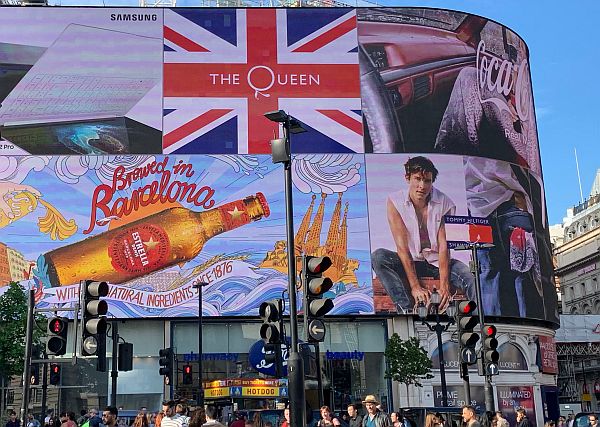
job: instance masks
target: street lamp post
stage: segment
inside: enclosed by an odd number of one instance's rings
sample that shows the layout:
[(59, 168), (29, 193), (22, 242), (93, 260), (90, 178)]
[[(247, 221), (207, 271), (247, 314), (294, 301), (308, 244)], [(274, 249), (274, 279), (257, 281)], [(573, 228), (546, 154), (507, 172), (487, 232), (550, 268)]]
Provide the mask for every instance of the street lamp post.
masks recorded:
[[(446, 380), (444, 359), (443, 352), (442, 333), (448, 330), (449, 326), (454, 323), (455, 307), (452, 301), (446, 309), (447, 320), (440, 319), (440, 307), (441, 299), (440, 295), (434, 287), (430, 297), (430, 306), (427, 306), (421, 301), (417, 307), (418, 315), (421, 320), (422, 324), (427, 326), (429, 330), (435, 332), (437, 336), (439, 364), (442, 392), (442, 405), (448, 408), (448, 396)], [(433, 321), (427, 321), (431, 312), (435, 316)], [(429, 323), (434, 321), (436, 323)]]
[(203, 407), (204, 403), (203, 376), (203, 365), (202, 361), (203, 349), (203, 340), (202, 342), (203, 335), (202, 331), (203, 327), (203, 316), (202, 309), (203, 295), (202, 288), (210, 283), (202, 282), (196, 282), (193, 286), (194, 289), (197, 289), (198, 295), (198, 364), (198, 369), (199, 389), (198, 393), (197, 404), (199, 407)]
[(273, 163), (282, 163), (284, 167), (286, 218), (286, 226), (288, 273), (288, 285), (290, 317), (291, 346), (287, 362), (289, 387), (291, 427), (300, 427), (306, 424), (305, 410), (304, 369), (302, 360), (299, 353), (298, 325), (297, 321), (296, 276), (296, 270), (293, 217), (292, 184), (291, 157), (291, 134), (306, 132), (299, 121), (282, 110), (266, 112), (264, 116), (271, 121), (282, 124), (283, 130), (283, 138), (271, 140), (272, 159)]

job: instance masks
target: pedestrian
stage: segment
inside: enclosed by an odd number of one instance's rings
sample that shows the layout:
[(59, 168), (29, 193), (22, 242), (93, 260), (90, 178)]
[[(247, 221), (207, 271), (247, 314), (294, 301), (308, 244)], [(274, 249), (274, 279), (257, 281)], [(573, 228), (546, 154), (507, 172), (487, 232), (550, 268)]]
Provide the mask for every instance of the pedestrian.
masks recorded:
[(191, 418), (190, 417), (189, 427), (202, 427), (202, 425), (206, 423), (206, 420), (205, 411), (204, 407), (200, 406), (193, 412)]
[(205, 413), (206, 419), (206, 423), (203, 424), (204, 427), (225, 427), (224, 425), (217, 420), (218, 414), (218, 410), (216, 406), (212, 405), (208, 405), (206, 408)]
[(77, 427), (77, 425), (75, 421), (75, 416), (74, 412), (71, 411), (69, 412), (64, 411), (60, 413), (60, 417), (61, 427)]
[(27, 418), (27, 427), (41, 427), (41, 426), (40, 422), (36, 419), (32, 413), (28, 413)]
[(245, 418), (244, 414), (236, 410), (233, 414), (234, 420), (230, 425), (229, 427), (244, 427), (245, 422)]
[(102, 423), (103, 423), (105, 427), (115, 427), (117, 424), (118, 410), (116, 407), (112, 406), (106, 406), (102, 414)]
[(7, 423), (6, 422), (6, 427), (20, 427), (20, 420), (18, 419), (17, 418), (16, 412), (11, 410), (9, 413), (9, 419)]
[(181, 427), (181, 421), (176, 418), (176, 411), (175, 413), (176, 407), (174, 400), (170, 400), (163, 403), (163, 407), (164, 415), (161, 421), (161, 427)]
[(350, 404), (347, 406), (347, 410), (349, 417), (349, 427), (362, 427), (362, 417), (358, 414), (357, 405), (355, 404)]
[(190, 418), (187, 414), (187, 407), (182, 403), (178, 403), (175, 408), (176, 415), (175, 413), (174, 419), (178, 421), (181, 425), (183, 427), (188, 427), (190, 419)]
[(367, 395), (362, 402), (366, 409), (367, 413), (363, 418), (362, 427), (391, 427), (391, 419), (385, 412), (378, 410), (376, 406), (380, 404), (374, 395)]
[(401, 416), (398, 412), (392, 412), (388, 415), (390, 415), (390, 417), (392, 424), (393, 427), (402, 427)]
[(133, 423), (132, 427), (149, 427), (149, 425), (147, 417), (145, 413), (141, 411), (137, 413), (137, 415), (133, 422)]
[(99, 427), (102, 422), (98, 409), (94, 408), (90, 408), (88, 411), (88, 423), (89, 427)]
[(516, 411), (516, 418), (517, 422), (516, 427), (532, 427), (532, 426), (527, 416), (526, 410), (523, 408), (518, 408)]
[(476, 412), (473, 406), (467, 405), (462, 407), (462, 417), (465, 424), (465, 427), (481, 427), (481, 425), (477, 419), (476, 416)]
[(44, 426), (47, 427), (50, 423), (50, 419), (51, 421), (54, 417), (54, 408), (53, 410), (52, 408), (47, 410), (46, 415), (44, 419)]
[(557, 422), (557, 427), (567, 427), (566, 418), (564, 416), (560, 415)]
[(596, 414), (592, 413), (593, 414), (588, 415), (588, 419), (590, 423), (590, 427), (597, 427), (599, 426), (598, 421), (598, 417)]
[(288, 407), (284, 409), (283, 417), (284, 415), (284, 420), (281, 425), (281, 427), (290, 427), (290, 408)]
[(84, 409), (83, 408), (80, 412), (80, 416), (77, 418), (76, 422), (78, 426), (82, 427), (88, 420), (88, 411)]
[[(496, 423), (496, 427), (509, 427), (509, 423), (507, 419), (505, 418), (504, 417), (502, 411), (496, 411), (496, 418), (495, 416)], [(567, 426), (563, 426), (561, 427), (565, 427)]]
[(316, 426), (321, 427), (329, 427), (333, 426), (337, 427), (342, 426), (340, 422), (337, 417), (333, 417), (331, 410), (328, 406), (322, 406), (320, 409), (321, 419)]

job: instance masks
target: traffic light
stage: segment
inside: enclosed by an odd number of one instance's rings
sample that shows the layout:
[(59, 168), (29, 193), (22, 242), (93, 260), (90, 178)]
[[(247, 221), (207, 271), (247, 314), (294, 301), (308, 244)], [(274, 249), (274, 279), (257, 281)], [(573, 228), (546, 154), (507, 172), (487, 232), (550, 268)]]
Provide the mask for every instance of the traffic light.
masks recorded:
[(493, 325), (485, 325), (483, 330), (485, 336), (484, 336), (482, 352), (482, 359), (485, 375), (497, 375), (499, 371), (497, 363), (499, 359), (499, 352), (497, 351), (498, 343), (496, 336), (497, 332), (497, 328)]
[(264, 342), (264, 360), (267, 365), (275, 364), (275, 376), (279, 378), (283, 377), (283, 360), (281, 352), (281, 346), (285, 339), (283, 329), (283, 312), (284, 308), (282, 299), (275, 299), (277, 300), (267, 301), (262, 303), (259, 308), (259, 315), (263, 321), (260, 330), (260, 335)]
[(301, 275), (301, 279), (306, 302), (305, 313), (308, 319), (308, 336), (309, 342), (322, 342), (325, 336), (325, 325), (321, 318), (333, 309), (334, 305), (332, 299), (322, 297), (333, 285), (331, 278), (323, 277), (323, 274), (332, 264), (331, 258), (327, 257), (304, 256)]
[(461, 301), (458, 305), (456, 324), (459, 340), (459, 344), (461, 351), (461, 357), (464, 362), (470, 364), (476, 363), (476, 359), (470, 359), (469, 356), (475, 353), (475, 346), (480, 338), (478, 334), (472, 331), (479, 322), (478, 316), (475, 315), (475, 311), (478, 305), (473, 301)]
[(106, 332), (107, 326), (106, 315), (108, 311), (108, 305), (105, 300), (99, 299), (108, 295), (109, 289), (107, 282), (103, 281), (83, 280), (82, 335), (82, 355), (87, 356), (98, 356), (97, 365), (97, 370), (102, 372), (106, 371)]
[(47, 329), (48, 335), (46, 343), (46, 351), (48, 355), (54, 355), (58, 356), (66, 354), (67, 345), (68, 319), (61, 317), (52, 317), (48, 320)]
[(30, 367), (30, 384), (33, 385), (37, 385), (39, 384), (40, 374), (40, 365), (36, 363), (37, 364), (32, 364)]
[(279, 299), (262, 302), (259, 308), (259, 315), (263, 321), (260, 330), (260, 337), (267, 343), (280, 343), (282, 340), (282, 335), (281, 325), (283, 306), (283, 300)]
[(58, 385), (60, 384), (61, 374), (61, 368), (60, 364), (50, 364), (50, 370), (49, 381), (51, 385)]
[(185, 385), (189, 385), (193, 384), (193, 373), (192, 366), (188, 364), (187, 364), (183, 366), (183, 379), (182, 383)]
[(174, 354), (173, 349), (169, 347), (159, 350), (159, 366), (160, 364), (159, 373), (160, 375), (164, 376), (164, 383), (168, 385), (171, 384), (173, 371), (173, 364)]

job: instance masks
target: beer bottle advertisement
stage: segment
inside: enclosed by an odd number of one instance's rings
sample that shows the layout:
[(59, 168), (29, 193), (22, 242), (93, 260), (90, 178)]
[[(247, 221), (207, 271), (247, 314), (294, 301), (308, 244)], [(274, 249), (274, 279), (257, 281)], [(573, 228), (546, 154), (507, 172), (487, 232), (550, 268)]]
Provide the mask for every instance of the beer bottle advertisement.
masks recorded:
[[(0, 294), (10, 281), (20, 281), (23, 286), (35, 288), (37, 307), (63, 306), (68, 308), (77, 301), (79, 280), (106, 280), (110, 283), (109, 304), (111, 315), (118, 318), (198, 316), (198, 301), (194, 283), (205, 282), (202, 313), (209, 316), (257, 314), (262, 301), (279, 297), (287, 285), (286, 211), (282, 169), (267, 155), (164, 156), (15, 156), (7, 158), (8, 168), (0, 185), (5, 203), (0, 210), (0, 240), (12, 258), (0, 259), (7, 274), (0, 274)], [(364, 155), (300, 155), (294, 162), (298, 167), (294, 177), (294, 211), (296, 251), (331, 256), (333, 263), (327, 274), (336, 284), (329, 293), (335, 298), (335, 314), (373, 313), (373, 302), (368, 240)]]

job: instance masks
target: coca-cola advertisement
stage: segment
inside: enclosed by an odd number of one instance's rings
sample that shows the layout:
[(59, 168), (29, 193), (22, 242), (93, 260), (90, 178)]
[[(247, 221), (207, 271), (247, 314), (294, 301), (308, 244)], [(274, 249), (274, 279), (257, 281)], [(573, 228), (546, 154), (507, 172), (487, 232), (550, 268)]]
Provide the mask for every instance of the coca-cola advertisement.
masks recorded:
[[(48, 156), (3, 157), (0, 187), (4, 202), (0, 207), (0, 273), (0, 294), (10, 281), (19, 281), (25, 288), (34, 289), (37, 307), (70, 307), (78, 301), (80, 280), (103, 280), (109, 282), (108, 304), (111, 316), (119, 318), (198, 316), (198, 299), (194, 284), (205, 283), (202, 302), (203, 314), (209, 316), (257, 315), (260, 303), (279, 297), (288, 287), (285, 202), (282, 167), (272, 163), (270, 156), (173, 156)], [(363, 244), (369, 240), (365, 199), (364, 159), (362, 155), (298, 155), (294, 160), (295, 254), (328, 255), (333, 263), (326, 273), (335, 285), (325, 294), (334, 300), (333, 314), (373, 314), (373, 302), (369, 255)]]
[(483, 17), (448, 10), (399, 8), (364, 8), (357, 11), (360, 52), (362, 106), (365, 126), (365, 151), (379, 153), (408, 152), (432, 152), (479, 156), (516, 163), (540, 175), (541, 171), (535, 118), (528, 60), (528, 49), (522, 39), (512, 31)]

